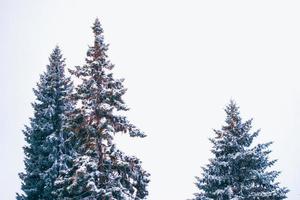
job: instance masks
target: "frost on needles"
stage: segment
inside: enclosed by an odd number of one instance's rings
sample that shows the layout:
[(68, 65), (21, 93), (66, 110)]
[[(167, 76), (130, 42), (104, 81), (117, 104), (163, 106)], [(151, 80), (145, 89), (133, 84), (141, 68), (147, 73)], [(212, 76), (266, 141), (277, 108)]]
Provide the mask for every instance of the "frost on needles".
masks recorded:
[(96, 19), (92, 28), (94, 35), (94, 44), (87, 50), (86, 64), (82, 66), (77, 66), (75, 70), (70, 70), (71, 74), (79, 80), (74, 92), (72, 92), (72, 82), (64, 74), (64, 60), (58, 47), (53, 52), (50, 57), (50, 63), (47, 67), (47, 71), (42, 75), (37, 88), (34, 92), (36, 96), (36, 101), (33, 105), (34, 111), (34, 116), (24, 132), (27, 144), (24, 148), (25, 156), (25, 172), (21, 174), (23, 194), (17, 194), (17, 200), (123, 200), (138, 200), (145, 199), (148, 194), (147, 186), (150, 174), (143, 169), (140, 160), (133, 156), (129, 156), (117, 148), (114, 139), (115, 134), (127, 134), (131, 137), (145, 137), (144, 133), (131, 123), (124, 114), (128, 109), (122, 98), (126, 91), (123, 85), (123, 79), (115, 79), (112, 73), (113, 65), (109, 60), (107, 55), (108, 45), (104, 43), (103, 30), (98, 19)]
[(239, 109), (235, 103), (231, 101), (225, 110), (227, 115), (225, 123), (221, 130), (215, 130), (216, 136), (210, 140), (213, 145), (212, 152), (214, 156), (206, 167), (203, 167), (203, 172), (201, 178), (197, 177), (197, 182), (196, 184), (200, 191), (199, 193), (195, 194), (195, 200), (278, 200), (285, 199), (288, 189), (279, 186), (279, 183), (275, 181), (276, 177), (279, 175), (279, 171), (272, 171), (268, 169), (277, 161), (275, 160), (270, 160), (269, 155), (272, 151), (268, 149), (272, 142), (257, 145), (253, 147), (251, 145), (254, 138), (258, 136), (259, 131), (251, 132), (252, 120), (250, 120), (243, 122), (239, 113)]
[(18, 194), (17, 199), (35, 200), (40, 199), (56, 199), (54, 182), (61, 172), (67, 168), (66, 164), (70, 158), (67, 156), (64, 141), (68, 136), (68, 133), (65, 128), (68, 119), (68, 115), (73, 111), (74, 106), (69, 97), (72, 92), (73, 86), (70, 78), (66, 77), (64, 70), (65, 64), (59, 47), (56, 47), (51, 54), (49, 60), (50, 63), (47, 66), (46, 72), (40, 76), (40, 80), (34, 92), (36, 99), (32, 105), (34, 110), (34, 116), (30, 120), (30, 125), (25, 127), (24, 133), (27, 144), (24, 148), (25, 158), (25, 172), (19, 174), (22, 181), (22, 189), (25, 194)]
[(133, 137), (146, 137), (141, 131), (128, 121), (127, 117), (121, 114), (128, 110), (128, 108), (122, 98), (126, 91), (122, 83), (123, 79), (115, 79), (111, 71), (114, 66), (109, 60), (107, 55), (108, 45), (104, 43), (103, 30), (98, 19), (96, 19), (92, 28), (94, 35), (94, 44), (88, 49), (87, 53), (86, 64), (82, 66), (70, 71), (74, 75), (82, 81), (76, 88), (76, 92), (74, 96), (78, 103), (77, 108), (72, 117), (72, 130), (74, 130), (74, 137), (72, 138), (76, 152), (76, 156), (70, 176), (71, 184), (65, 189), (71, 199), (106, 199), (115, 200), (124, 199), (133, 200), (144, 199), (148, 194), (147, 187), (149, 180), (149, 174), (142, 169), (140, 160), (133, 156), (128, 156), (118, 149), (114, 142), (114, 135), (120, 133), (126, 133)]

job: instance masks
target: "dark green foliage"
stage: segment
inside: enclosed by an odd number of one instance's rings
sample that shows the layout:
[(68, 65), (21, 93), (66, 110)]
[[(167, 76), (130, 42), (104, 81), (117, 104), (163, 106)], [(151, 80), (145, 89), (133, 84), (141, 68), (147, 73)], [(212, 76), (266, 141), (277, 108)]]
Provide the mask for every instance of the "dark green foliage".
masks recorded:
[(272, 152), (268, 149), (271, 143), (259, 144), (253, 147), (251, 145), (254, 138), (258, 136), (259, 131), (251, 133), (252, 121), (251, 119), (243, 123), (238, 110), (238, 108), (232, 100), (225, 110), (227, 116), (225, 121), (226, 123), (221, 130), (215, 130), (216, 136), (215, 138), (211, 139), (213, 146), (212, 153), (214, 154), (214, 158), (210, 159), (210, 163), (205, 167), (203, 169), (202, 178), (197, 178), (198, 182), (196, 184), (200, 191), (195, 198), (197, 200), (241, 200), (278, 200), (286, 198), (287, 189), (279, 187), (279, 183), (275, 181), (276, 177), (279, 175), (279, 171), (272, 171), (268, 170), (275, 162), (275, 160), (269, 160), (269, 154)]
[(24, 133), (27, 144), (24, 148), (25, 158), (25, 172), (20, 174), (22, 181), (22, 189), (25, 195), (18, 195), (18, 197), (16, 198), (30, 200), (55, 199), (54, 188), (54, 183), (62, 167), (61, 162), (64, 157), (64, 140), (67, 134), (64, 130), (68, 114), (72, 111), (73, 107), (72, 103), (68, 98), (72, 91), (73, 86), (69, 78), (65, 78), (64, 70), (65, 64), (60, 50), (57, 46), (53, 51), (49, 59), (50, 63), (47, 67), (47, 71), (42, 75), (40, 77), (40, 81), (37, 85), (37, 89), (33, 89), (37, 100), (32, 105), (34, 109), (34, 117), (30, 119), (30, 125), (25, 127)]
[(86, 64), (70, 72), (79, 79), (80, 83), (76, 88), (76, 93), (72, 94), (72, 82), (64, 74), (64, 60), (57, 46), (50, 57), (50, 63), (47, 67), (47, 71), (41, 77), (35, 92), (36, 100), (33, 104), (34, 112), (34, 117), (30, 119), (30, 125), (25, 128), (25, 139), (28, 144), (24, 147), (25, 157), (25, 172), (20, 174), (24, 194), (17, 195), (18, 200), (50, 200), (54, 199), (61, 200), (135, 200), (144, 199), (148, 194), (147, 187), (150, 175), (141, 167), (141, 161), (135, 157), (126, 155), (114, 145), (114, 134), (126, 133), (131, 137), (146, 137), (141, 131), (128, 121), (127, 117), (123, 115), (128, 109), (122, 98), (126, 91), (123, 85), (123, 79), (115, 79), (111, 71), (114, 67), (110, 62), (106, 53), (108, 46), (104, 43), (103, 32), (99, 20), (96, 19), (93, 29), (95, 39), (94, 44), (87, 52)]

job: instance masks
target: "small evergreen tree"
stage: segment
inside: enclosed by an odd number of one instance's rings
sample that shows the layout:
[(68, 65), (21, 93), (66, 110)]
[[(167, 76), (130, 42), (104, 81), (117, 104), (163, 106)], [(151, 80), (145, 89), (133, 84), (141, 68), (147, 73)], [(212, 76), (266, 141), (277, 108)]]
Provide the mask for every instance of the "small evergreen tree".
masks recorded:
[(95, 36), (94, 45), (88, 49), (85, 65), (70, 72), (80, 79), (81, 82), (76, 89), (76, 93), (75, 97), (78, 101), (78, 106), (72, 117), (74, 134), (71, 138), (76, 150), (76, 156), (73, 167), (65, 180), (71, 184), (66, 189), (70, 199), (113, 199), (119, 200), (123, 199), (134, 200), (143, 199), (148, 194), (147, 187), (149, 174), (142, 169), (140, 160), (134, 157), (127, 156), (117, 148), (113, 141), (115, 133), (127, 133), (133, 137), (146, 137), (143, 133), (128, 121), (122, 112), (128, 110), (122, 98), (126, 91), (122, 83), (124, 79), (115, 79), (110, 71), (114, 68), (107, 56), (108, 45), (104, 44), (103, 30), (97, 18), (92, 28)]
[(34, 109), (34, 117), (30, 119), (30, 125), (25, 127), (24, 133), (27, 144), (24, 148), (25, 158), (25, 172), (19, 174), (22, 181), (22, 189), (25, 194), (17, 195), (17, 199), (32, 200), (48, 200), (57, 199), (55, 192), (55, 187), (54, 183), (60, 172), (60, 171), (64, 169), (64, 164), (67, 159), (65, 154), (64, 141), (68, 134), (65, 130), (65, 127), (68, 116), (73, 110), (73, 103), (69, 99), (69, 95), (72, 93), (73, 85), (70, 78), (66, 77), (64, 72), (65, 62), (60, 50), (57, 46), (51, 54), (49, 59), (50, 63), (47, 67), (46, 72), (40, 76), (40, 81), (37, 85), (37, 89), (33, 89), (36, 96), (36, 100), (32, 105)]
[(258, 136), (259, 131), (251, 133), (250, 130), (252, 126), (252, 120), (242, 122), (237, 105), (232, 100), (225, 110), (227, 115), (226, 120), (226, 125), (220, 130), (215, 130), (216, 136), (215, 138), (211, 139), (213, 145), (212, 152), (214, 154), (214, 158), (210, 159), (210, 163), (205, 167), (203, 169), (202, 178), (197, 177), (197, 182), (196, 184), (200, 191), (200, 193), (195, 194), (195, 200), (278, 200), (285, 199), (288, 190), (279, 186), (279, 183), (275, 181), (276, 177), (279, 175), (279, 171), (273, 171), (267, 170), (277, 161), (269, 159), (268, 155), (272, 152), (268, 149), (271, 143), (259, 144), (253, 147), (251, 145), (254, 138)]

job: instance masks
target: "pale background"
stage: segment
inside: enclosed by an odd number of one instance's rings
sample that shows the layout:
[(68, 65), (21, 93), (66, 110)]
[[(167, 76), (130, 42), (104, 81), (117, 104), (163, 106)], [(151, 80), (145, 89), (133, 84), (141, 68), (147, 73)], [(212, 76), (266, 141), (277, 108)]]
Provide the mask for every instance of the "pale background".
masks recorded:
[(213, 136), (213, 128), (220, 129), (225, 117), (223, 109), (232, 97), (241, 106), (241, 111), (243, 119), (254, 118), (254, 129), (262, 128), (262, 132), (256, 142), (274, 141), (271, 157), (278, 160), (275, 168), (283, 171), (278, 180), (292, 191), (288, 195), (290, 200), (300, 200), (300, 148), (299, 143), (300, 135), (300, 58), (300, 1), (187, 1), (138, 1), (42, 0), (0, 0), (0, 89), (1, 94), (0, 107), (1, 111), (0, 160), (0, 200), (14, 199), (15, 195), (20, 189), (20, 182), (17, 173), (23, 170), (23, 136), (21, 131), (32, 114), (31, 102), (35, 99), (32, 90), (48, 62), (48, 56), (56, 44), (60, 45), (69, 68), (83, 63), (88, 46), (93, 40), (91, 28), (94, 18), (99, 17), (103, 25), (106, 43), (111, 43), (109, 53), (110, 59), (116, 66), (114, 70), (116, 76), (126, 78), (125, 85), (129, 90), (125, 98), (128, 105), (132, 108), (128, 113), (129, 119), (148, 134), (148, 138), (129, 140), (126, 136), (117, 138), (120, 149), (137, 156), (143, 161), (143, 166), (152, 174), (148, 200), (179, 200), (191, 198), (196, 189), (194, 176), (201, 176), (201, 169), (208, 161), (211, 146), (207, 138)]

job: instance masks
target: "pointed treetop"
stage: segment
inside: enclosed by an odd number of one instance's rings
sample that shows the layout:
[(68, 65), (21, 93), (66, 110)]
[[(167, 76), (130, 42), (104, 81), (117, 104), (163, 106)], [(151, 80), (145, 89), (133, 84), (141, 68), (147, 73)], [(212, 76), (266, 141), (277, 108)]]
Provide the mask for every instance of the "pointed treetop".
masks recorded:
[(239, 107), (238, 107), (236, 102), (232, 99), (230, 99), (229, 104), (226, 106), (225, 111), (227, 114), (235, 113), (239, 113)]
[(98, 18), (96, 18), (92, 28), (95, 35), (99, 35), (103, 33), (103, 30), (100, 22)]
[(57, 44), (54, 49), (53, 49), (51, 54), (50, 55), (50, 61), (56, 60), (60, 60), (62, 58), (62, 54), (59, 46)]
[(53, 50), (53, 53), (61, 54), (61, 51), (59, 46), (57, 44)]
[(47, 66), (47, 70), (53, 70), (57, 71), (58, 70), (62, 72), (64, 71), (65, 63), (64, 64), (65, 60), (66, 59), (64, 59), (60, 49), (58, 45), (57, 44), (50, 55), (49, 60), (50, 63)]
[[(95, 40), (94, 41), (94, 46), (90, 47), (87, 53), (87, 56), (92, 58), (90, 61), (92, 62), (98, 60), (98, 61), (107, 57), (106, 52), (108, 50), (108, 46), (104, 41), (103, 30), (100, 22), (98, 18), (97, 17), (92, 27), (93, 31)], [(112, 65), (107, 63), (107, 68), (111, 69), (112, 67)], [(105, 62), (109, 62), (108, 60)]]
[(241, 121), (241, 119), (239, 115), (240, 115), (239, 108), (234, 100), (231, 99), (228, 105), (226, 106), (225, 111), (227, 115), (226, 120), (225, 120), (227, 124), (232, 124), (233, 122), (237, 123), (237, 122)]

